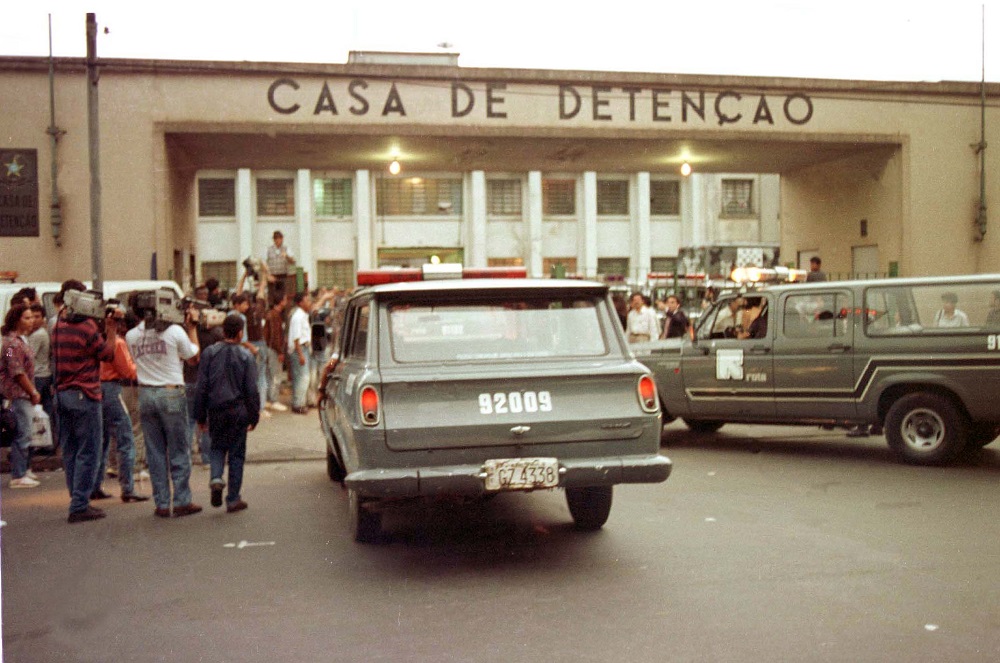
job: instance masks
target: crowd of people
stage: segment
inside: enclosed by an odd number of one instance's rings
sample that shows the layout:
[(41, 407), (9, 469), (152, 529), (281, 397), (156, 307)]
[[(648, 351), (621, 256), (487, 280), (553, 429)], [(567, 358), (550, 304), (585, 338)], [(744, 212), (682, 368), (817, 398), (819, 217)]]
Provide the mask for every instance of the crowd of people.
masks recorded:
[[(303, 415), (316, 405), (319, 368), (331, 352), (348, 293), (337, 288), (295, 293), (290, 267), (295, 262), (276, 231), (275, 242), (255, 270), (249, 264), (232, 293), (223, 292), (217, 279), (209, 279), (191, 293), (216, 313), (211, 317), (202, 306), (186, 307), (182, 324), (166, 324), (134, 305), (109, 309), (104, 321), (81, 315), (64, 306), (67, 291), (87, 289), (78, 279), (65, 281), (54, 301), (58, 312), (46, 321), (44, 306), (33, 289), (27, 287), (15, 295), (3, 321), (0, 351), (0, 392), (17, 422), (10, 452), (11, 489), (36, 488), (40, 483), (31, 468), (32, 423), (37, 405), (48, 416), (54, 430), (52, 453), (60, 453), (70, 499), (68, 523), (102, 519), (107, 514), (91, 502), (113, 497), (103, 489), (104, 476), (117, 474), (122, 502), (154, 502), (154, 516), (166, 518), (197, 514), (203, 507), (193, 502), (190, 484), (192, 456), (210, 468), (211, 505), (232, 513), (248, 508), (241, 493), (248, 432), (274, 413), (290, 409), (279, 400), (286, 373), (291, 373), (291, 412)], [(137, 449), (132, 421), (138, 417), (152, 496), (136, 492)], [(138, 392), (137, 407), (128, 407), (123, 394), (133, 386)]]

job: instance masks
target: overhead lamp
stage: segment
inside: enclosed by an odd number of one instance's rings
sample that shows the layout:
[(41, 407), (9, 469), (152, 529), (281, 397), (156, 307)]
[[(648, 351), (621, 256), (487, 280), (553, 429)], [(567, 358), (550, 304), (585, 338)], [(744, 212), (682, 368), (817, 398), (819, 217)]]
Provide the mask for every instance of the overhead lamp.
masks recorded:
[(391, 175), (399, 175), (401, 168), (401, 166), (398, 160), (394, 159), (389, 165), (388, 169)]
[(682, 165), (680, 169), (681, 175), (685, 177), (689, 176), (692, 172), (692, 168), (690, 164), (685, 161)]

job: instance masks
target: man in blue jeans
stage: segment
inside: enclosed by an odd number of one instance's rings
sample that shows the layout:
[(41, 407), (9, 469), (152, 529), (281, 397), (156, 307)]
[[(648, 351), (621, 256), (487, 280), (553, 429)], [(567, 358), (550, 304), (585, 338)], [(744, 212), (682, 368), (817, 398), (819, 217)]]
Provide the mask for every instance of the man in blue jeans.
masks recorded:
[(191, 438), (187, 412), (185, 388), (181, 362), (195, 357), (199, 350), (194, 319), (190, 311), (185, 314), (186, 331), (178, 324), (167, 325), (157, 319), (155, 310), (136, 310), (145, 319), (126, 334), (126, 341), (135, 361), (139, 386), (139, 408), (155, 505), (154, 515), (162, 518), (187, 516), (201, 512), (202, 507), (192, 502), (192, 495), (189, 483), (191, 470), (190, 455)]
[[(70, 310), (63, 308), (53, 330), (52, 341), (59, 442), (62, 452), (66, 483), (71, 496), (68, 521), (72, 523), (99, 519), (105, 517), (104, 511), (90, 505), (90, 497), (94, 489), (103, 439), (102, 412), (102, 394), (100, 382), (99, 361), (112, 361), (117, 337), (117, 327), (112, 319), (106, 319), (104, 337), (93, 319), (71, 314)], [(85, 291), (84, 285), (77, 280), (63, 282), (57, 303), (63, 305), (70, 290)]]
[(287, 344), (292, 381), (292, 412), (299, 414), (304, 414), (308, 413), (307, 402), (307, 397), (310, 375), (311, 345), (312, 335), (309, 317), (312, 307), (312, 301), (309, 291), (296, 294), (293, 300), (295, 307), (290, 319), (288, 329), (288, 340)]
[[(195, 392), (198, 374), (198, 360), (193, 360), (189, 362), (184, 362), (182, 367), (185, 386), (187, 412), (189, 425), (188, 440), (193, 438), (197, 441), (201, 462), (206, 466), (210, 464), (211, 437), (208, 431), (199, 431), (195, 425), (194, 408)], [(209, 346), (224, 339), (220, 326), (208, 327), (200, 321), (196, 333), (200, 351), (204, 351)], [(205, 286), (199, 286), (195, 291), (195, 298), (207, 302), (208, 291)]]

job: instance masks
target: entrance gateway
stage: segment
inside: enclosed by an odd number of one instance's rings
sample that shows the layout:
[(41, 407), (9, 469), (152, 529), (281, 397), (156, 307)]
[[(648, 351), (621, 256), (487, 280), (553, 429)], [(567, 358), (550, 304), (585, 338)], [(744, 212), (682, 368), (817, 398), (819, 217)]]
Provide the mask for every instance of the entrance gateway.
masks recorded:
[[(973, 220), (979, 196), (979, 158), (969, 146), (978, 143), (984, 114), (987, 140), (1000, 144), (1000, 87), (987, 84), (985, 114), (980, 111), (980, 85), (963, 83), (895, 83), (651, 74), (461, 68), (455, 56), (424, 65), (419, 57), (395, 54), (370, 65), (357, 55), (346, 65), (101, 61), (103, 255), (123, 258), (107, 262), (105, 278), (172, 277), (186, 284), (212, 274), (234, 282), (245, 256), (261, 255), (278, 229), (313, 284), (341, 284), (399, 251), (460, 255), (467, 266), (523, 265), (530, 275), (547, 276), (555, 267), (590, 278), (625, 267), (629, 282), (682, 266), (681, 248), (725, 245), (780, 250), (775, 262), (793, 264), (801, 252), (817, 250), (828, 273), (851, 274), (860, 258), (879, 275), (894, 269), (901, 275), (974, 273), (1000, 259), (997, 233), (979, 234)], [(22, 102), (19, 112), (0, 119), (12, 149), (38, 154), (38, 233), (5, 238), (2, 268), (17, 270), (24, 281), (88, 276), (90, 256), (83, 60), (56, 59), (54, 84), (57, 125), (65, 132), (56, 155), (62, 224), (52, 225), (51, 152), (44, 141), (48, 124), (48, 61), (42, 58), (0, 57), (0, 89)], [(1000, 179), (986, 177), (986, 200), (1000, 200)], [(986, 172), (998, 172), (998, 157), (986, 152)]]

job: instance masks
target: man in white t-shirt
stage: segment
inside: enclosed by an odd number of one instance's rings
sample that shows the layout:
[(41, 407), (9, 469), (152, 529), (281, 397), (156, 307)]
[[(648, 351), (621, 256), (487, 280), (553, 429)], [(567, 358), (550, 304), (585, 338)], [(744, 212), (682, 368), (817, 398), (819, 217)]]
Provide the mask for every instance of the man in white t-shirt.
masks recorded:
[(309, 292), (303, 292), (295, 295), (293, 300), (295, 307), (290, 319), (288, 327), (288, 354), (291, 367), (292, 387), (292, 412), (300, 414), (307, 413), (306, 400), (310, 375), (311, 345), (311, 325), (309, 319), (309, 314), (312, 308), (312, 300)]
[(641, 293), (634, 293), (630, 300), (630, 309), (627, 316), (627, 334), (629, 343), (644, 342), (659, 338), (660, 333), (659, 324), (655, 311), (645, 303), (645, 299)]
[(139, 407), (155, 504), (155, 515), (159, 517), (171, 517), (171, 503), (174, 518), (201, 512), (202, 507), (193, 503), (189, 483), (191, 467), (190, 456), (191, 439), (189, 433), (186, 398), (182, 361), (195, 357), (199, 351), (195, 321), (189, 312), (185, 317), (185, 327), (175, 324), (164, 327), (153, 319), (153, 312), (146, 312), (143, 322), (126, 334), (126, 342), (135, 361), (139, 386)]

